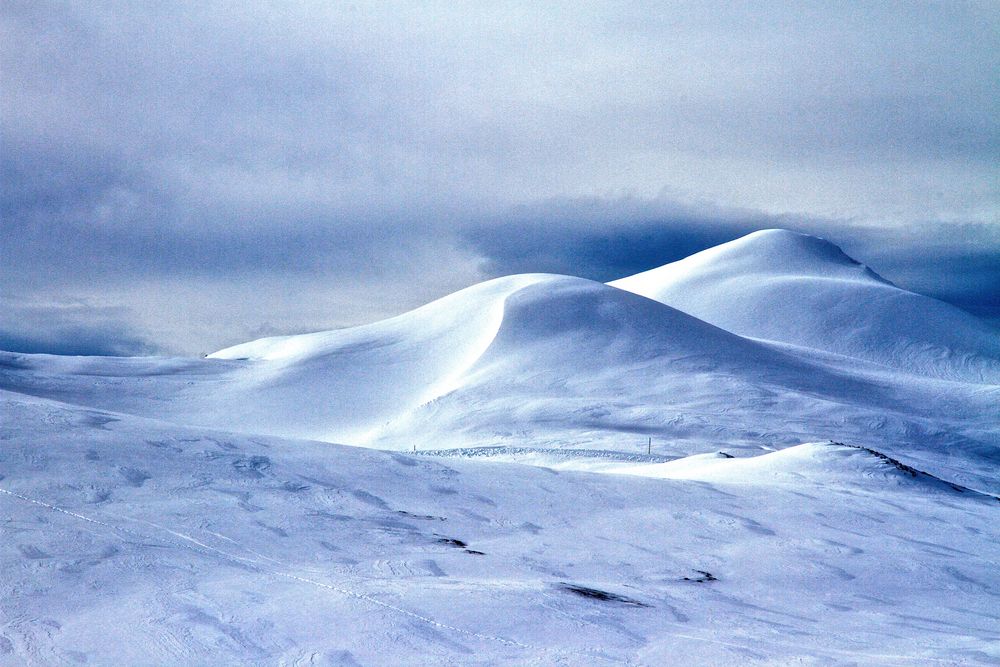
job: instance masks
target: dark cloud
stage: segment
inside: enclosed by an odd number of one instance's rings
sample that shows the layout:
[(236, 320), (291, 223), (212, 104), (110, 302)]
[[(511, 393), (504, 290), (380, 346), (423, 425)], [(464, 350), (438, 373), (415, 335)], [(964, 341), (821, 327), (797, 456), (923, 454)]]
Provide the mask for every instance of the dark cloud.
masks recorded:
[(865, 234), (845, 239), (843, 245), (857, 253), (866, 253), (879, 266), (882, 274), (904, 287), (951, 303), (1000, 327), (1000, 225), (987, 223), (945, 224), (924, 223), (912, 225), (903, 229), (894, 228), (869, 230)]
[(578, 275), (601, 281), (608, 281), (643, 271), (682, 258), (711, 246), (731, 240), (756, 229), (789, 226), (792, 221), (783, 217), (745, 211), (724, 210), (709, 206), (698, 207), (659, 200), (646, 201), (629, 198), (611, 200), (587, 199), (550, 200), (516, 208), (491, 223), (470, 227), (462, 232), (462, 240), (487, 260), (485, 271), (494, 275), (527, 272), (545, 272)]
[(121, 308), (103, 308), (84, 303), (22, 304), (3, 297), (0, 302), (3, 313), (0, 323), (0, 350), (29, 353), (43, 353), (69, 355), (127, 356), (151, 354), (159, 350), (157, 345), (145, 340), (121, 317), (126, 314)]
[(784, 228), (824, 237), (902, 287), (952, 303), (972, 313), (990, 320), (1000, 319), (1000, 228), (993, 224), (916, 223), (906, 227), (872, 225), (797, 215), (771, 215), (755, 211), (679, 204), (665, 200), (612, 200), (583, 199), (545, 202), (511, 211), (500, 221), (464, 230), (462, 240), (487, 260), (485, 270), (492, 275), (523, 272), (569, 273), (605, 282), (660, 266), (760, 229)]
[(160, 350), (157, 346), (141, 339), (122, 333), (118, 328), (92, 328), (85, 326), (73, 326), (52, 329), (50, 323), (45, 329), (28, 332), (7, 331), (0, 328), (0, 350), (14, 352), (82, 356), (139, 356), (153, 354)]

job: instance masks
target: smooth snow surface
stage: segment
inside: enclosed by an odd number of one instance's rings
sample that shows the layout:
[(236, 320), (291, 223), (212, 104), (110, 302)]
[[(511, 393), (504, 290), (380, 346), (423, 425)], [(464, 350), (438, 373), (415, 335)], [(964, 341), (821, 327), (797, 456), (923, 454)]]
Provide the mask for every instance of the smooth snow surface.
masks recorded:
[(822, 239), (785, 230), (764, 230), (647, 272), (614, 281), (610, 284), (672, 306), (735, 333), (838, 353), (926, 375), (1000, 384), (1000, 341), (995, 332), (976, 318), (948, 304), (898, 288), (843, 253), (838, 247)]
[(568, 276), (533, 274), (490, 280), (390, 320), (347, 330), (263, 339), (223, 350), (206, 359), (88, 358), (0, 353), (0, 559), (0, 664), (324, 664), (345, 665), (470, 664), (1000, 664), (1000, 338), (983, 323), (940, 302), (898, 289), (821, 239), (776, 230), (760, 232), (670, 265), (607, 285)]

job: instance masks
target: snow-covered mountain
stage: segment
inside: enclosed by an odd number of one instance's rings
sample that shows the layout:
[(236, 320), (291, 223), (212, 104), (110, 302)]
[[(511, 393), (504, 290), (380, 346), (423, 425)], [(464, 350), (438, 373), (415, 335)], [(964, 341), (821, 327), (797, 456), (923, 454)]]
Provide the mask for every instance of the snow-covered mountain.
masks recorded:
[(196, 359), (61, 357), (0, 352), (0, 515), (6, 538), (0, 552), (0, 664), (73, 662), (183, 664), (601, 664), (856, 662), (885, 664), (1000, 660), (994, 597), (1000, 548), (1000, 336), (977, 319), (938, 301), (899, 289), (821, 239), (770, 229), (609, 285), (568, 276), (532, 274), (489, 280), (387, 321), (344, 330), (261, 339)]
[(760, 231), (659, 268), (608, 283), (679, 309), (739, 335), (793, 344), (855, 357), (918, 374), (1000, 384), (1000, 336), (979, 319), (949, 304), (901, 289), (843, 253), (838, 247), (817, 237), (776, 229)]
[[(992, 469), (997, 431), (995, 388), (982, 382), (995, 360), (989, 355), (997, 336), (973, 319), (938, 302), (888, 286), (824, 241), (785, 232), (764, 232), (716, 249), (729, 283), (766, 284), (757, 266), (785, 267), (777, 274), (807, 294), (797, 303), (763, 294), (745, 322), (789, 322), (796, 338), (818, 330), (809, 348), (739, 335), (664, 304), (615, 287), (568, 276), (537, 274), (510, 276), (474, 286), (395, 318), (351, 329), (263, 339), (219, 351), (206, 360), (62, 358), (16, 355), (0, 386), (113, 411), (238, 432), (320, 440), (400, 450), (507, 446), (611, 450), (641, 446), (652, 437), (660, 454), (681, 455), (714, 451), (721, 444), (740, 449), (790, 445), (817, 439), (865, 442), (891, 453), (912, 455), (924, 466), (971, 484), (1000, 488)], [(955, 314), (956, 327), (938, 332), (957, 346), (947, 355), (928, 354), (929, 345), (902, 344), (887, 333), (897, 319), (901, 331), (921, 333), (911, 322), (920, 306)], [(844, 336), (852, 349), (864, 342), (867, 360), (822, 350), (842, 352), (822, 324), (833, 310), (820, 305), (832, 281), (846, 310), (835, 318), (861, 321)], [(882, 313), (864, 302), (871, 288), (901, 294), (913, 308)], [(695, 256), (703, 273), (716, 274), (710, 251)], [(767, 261), (755, 262), (746, 247), (760, 243)], [(978, 355), (958, 345), (979, 339)], [(957, 326), (967, 319), (980, 328)]]

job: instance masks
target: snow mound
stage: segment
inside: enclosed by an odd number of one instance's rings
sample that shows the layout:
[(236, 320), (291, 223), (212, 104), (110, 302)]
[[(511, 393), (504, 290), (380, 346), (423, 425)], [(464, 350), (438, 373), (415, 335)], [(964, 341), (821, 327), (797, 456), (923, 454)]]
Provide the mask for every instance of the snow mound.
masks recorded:
[[(767, 440), (792, 445), (830, 432), (844, 438), (870, 432), (876, 422), (884, 434), (906, 430), (909, 435), (923, 430), (895, 420), (898, 399), (877, 386), (817, 361), (792, 354), (773, 345), (740, 337), (661, 303), (595, 282), (562, 276), (550, 276), (507, 295), (502, 321), (491, 344), (454, 385), (454, 389), (410, 410), (370, 433), (368, 444), (384, 448), (525, 447), (612, 449), (646, 447), (648, 435), (656, 438), (661, 454), (688, 454), (723, 441)], [(796, 430), (810, 421), (806, 431)]]
[(616, 287), (626, 283), (637, 292), (640, 287), (654, 295), (657, 290), (667, 289), (681, 281), (693, 287), (711, 277), (730, 277), (737, 274), (756, 275), (804, 275), (835, 278), (843, 280), (891, 284), (870, 269), (847, 255), (836, 245), (818, 237), (782, 229), (770, 229), (754, 232), (738, 239), (705, 250), (673, 263), (613, 282)]
[[(590, 280), (549, 274), (530, 274), (497, 279), (468, 288), (399, 317), (351, 329), (259, 340), (218, 351), (210, 359), (82, 358), (0, 354), (0, 388), (92, 408), (199, 427), (409, 451), (494, 447), (540, 450), (602, 450), (676, 457), (714, 450), (723, 445), (737, 453), (828, 438), (865, 443), (894, 454), (949, 451), (950, 463), (928, 453), (920, 467), (978, 488), (994, 488), (992, 473), (970, 474), (969, 470), (995, 471), (997, 432), (994, 414), (998, 388), (915, 377), (844, 356), (741, 337), (657, 301)], [(804, 240), (848, 272), (858, 268), (820, 242)], [(543, 465), (562, 467), (565, 456), (549, 457), (529, 456)], [(961, 464), (965, 456), (989, 463), (970, 468)]]
[(1000, 336), (980, 320), (948, 304), (898, 288), (824, 239), (785, 230), (763, 230), (658, 268), (608, 283), (614, 287), (640, 294), (683, 311), (739, 335), (791, 344), (853, 357), (928, 376), (1000, 384)]
[[(775, 324), (775, 340), (801, 334), (814, 347), (859, 346), (882, 365), (831, 352), (738, 335), (663, 303), (616, 287), (579, 278), (547, 274), (510, 276), (476, 285), (395, 318), (352, 329), (263, 339), (221, 350), (208, 359), (76, 358), (0, 353), (0, 389), (92, 408), (199, 427), (409, 451), (491, 447), (530, 450), (601, 450), (678, 457), (725, 447), (739, 454), (829, 438), (860, 443), (919, 462), (921, 468), (976, 488), (995, 489), (998, 433), (995, 415), (999, 386), (941, 380), (967, 371), (988, 370), (988, 339), (960, 341), (970, 328), (933, 326), (934, 308), (954, 309), (893, 287), (823, 240), (786, 232), (765, 232), (686, 259), (698, 269), (676, 272), (681, 262), (662, 269), (684, 278), (685, 293), (710, 295), (727, 281), (760, 308), (744, 315), (748, 324)], [(899, 319), (907, 304), (893, 310), (872, 308), (863, 289), (910, 300), (910, 315), (924, 327)], [(917, 336), (946, 338), (952, 352), (938, 357), (907, 340)], [(728, 316), (747, 305), (722, 290), (717, 315)], [(800, 291), (804, 306), (771, 294), (784, 283)], [(530, 455), (544, 465), (563, 466), (563, 458)], [(829, 287), (837, 302), (827, 306), (819, 296)], [(960, 356), (977, 344), (980, 355)], [(889, 362), (912, 372), (894, 372)]]
[(260, 432), (352, 442), (363, 440), (367, 431), (404, 411), (451, 390), (458, 377), (491, 345), (504, 318), (504, 303), (508, 296), (528, 285), (548, 279), (544, 274), (510, 276), (476, 285), (389, 320), (349, 329), (290, 336), (267, 338), (227, 348), (209, 356), (214, 359), (244, 361), (246, 365), (234, 374), (231, 390), (218, 397), (215, 425), (247, 428)]
[(347, 330), (264, 339), (221, 350), (210, 357), (244, 363), (229, 382), (229, 391), (205, 398), (212, 406), (203, 412), (214, 426), (354, 443), (367, 442), (375, 430), (421, 406), (466, 387), (470, 380), (487, 380), (509, 387), (550, 387), (549, 380), (613, 375), (638, 363), (696, 357), (721, 363), (783, 356), (657, 302), (581, 278), (543, 274), (528, 274), (499, 279), (476, 285), (393, 319)]
[(814, 483), (823, 486), (918, 486), (928, 491), (954, 494), (960, 493), (994, 501), (998, 499), (936, 477), (870, 448), (833, 443), (807, 443), (753, 457), (734, 457), (721, 452), (695, 455), (667, 462), (614, 468), (611, 472), (659, 478), (742, 484), (789, 484)]

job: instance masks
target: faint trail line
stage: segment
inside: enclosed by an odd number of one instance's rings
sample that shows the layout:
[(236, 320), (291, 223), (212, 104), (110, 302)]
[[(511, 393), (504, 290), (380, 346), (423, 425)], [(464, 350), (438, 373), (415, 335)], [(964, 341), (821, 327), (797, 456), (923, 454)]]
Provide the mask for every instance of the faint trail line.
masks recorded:
[(462, 629), (432, 619), (371, 597), (365, 594), (357, 592), (285, 572), (272, 572), (276, 575), (334, 591), (346, 596), (356, 598), (418, 620), (430, 625), (480, 639), (490, 640), (520, 648), (541, 650), (541, 647), (536, 647), (509, 639)]
[[(483, 640), (492, 641), (511, 646), (539, 651), (553, 650), (526, 644), (505, 638), (467, 630), (446, 624), (422, 615), (377, 599), (369, 595), (304, 577), (272, 568), (264, 568), (260, 560), (236, 555), (206, 544), (190, 536), (151, 522), (139, 519), (130, 519), (159, 529), (202, 549), (234, 561), (252, 565), (259, 569), (266, 569), (270, 574), (339, 593), (343, 596), (363, 601), (414, 619), (435, 627)], [(104, 527), (113, 531), (147, 539), (149, 536), (71, 511), (55, 505), (23, 495), (0, 487), (0, 493), (86, 522)], [(273, 559), (266, 558), (272, 562), (281, 563)], [(198, 551), (188, 546), (187, 549)]]
[[(628, 658), (618, 658), (578, 649), (567, 649), (536, 646), (497, 636), (471, 631), (437, 621), (431, 618), (380, 600), (370, 595), (265, 566), (261, 560), (270, 561), (287, 569), (287, 564), (272, 558), (258, 554), (259, 558), (247, 558), (208, 545), (191, 536), (143, 519), (117, 516), (122, 519), (142, 523), (170, 534), (195, 546), (175, 545), (197, 553), (201, 550), (247, 565), (272, 575), (338, 593), (346, 597), (366, 602), (437, 628), (479, 639), (539, 652), (558, 653), (580, 656), (623, 664), (639, 664)], [(151, 539), (149, 535), (118, 526), (39, 500), (0, 487), (0, 493), (113, 531), (146, 540)], [(868, 653), (850, 650), (827, 648), (826, 650), (839, 655), (906, 662), (949, 664), (955, 664), (953, 659), (926, 656)], [(744, 650), (749, 645), (681, 632), (669, 632), (669, 636)], [(778, 641), (754, 639), (753, 643), (764, 643), (770, 646), (795, 649), (795, 645)], [(659, 622), (663, 625), (687, 629), (684, 624), (664, 620)], [(219, 537), (244, 548), (231, 538), (213, 533)]]
[(0, 488), (0, 492), (9, 496), (15, 497), (27, 502), (85, 521), (91, 523), (109, 528), (113, 530), (120, 530), (112, 525), (50, 504), (45, 502), (33, 499), (15, 492)]

